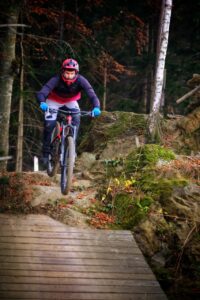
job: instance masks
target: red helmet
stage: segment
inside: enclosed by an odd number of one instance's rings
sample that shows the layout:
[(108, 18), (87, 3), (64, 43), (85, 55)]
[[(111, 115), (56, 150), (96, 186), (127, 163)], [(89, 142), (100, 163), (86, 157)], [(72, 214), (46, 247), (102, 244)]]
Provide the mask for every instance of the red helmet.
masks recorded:
[(62, 69), (70, 69), (75, 70), (78, 74), (79, 70), (79, 65), (77, 61), (73, 59), (69, 58), (69, 59), (64, 60), (62, 64)]

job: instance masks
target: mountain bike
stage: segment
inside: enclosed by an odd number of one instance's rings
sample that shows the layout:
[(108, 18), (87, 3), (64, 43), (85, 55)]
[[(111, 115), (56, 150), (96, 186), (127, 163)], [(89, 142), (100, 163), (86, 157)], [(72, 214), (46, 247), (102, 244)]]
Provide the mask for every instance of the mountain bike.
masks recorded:
[(61, 190), (62, 194), (67, 195), (69, 192), (72, 185), (73, 173), (76, 155), (76, 142), (75, 144), (76, 136), (76, 127), (72, 123), (72, 115), (77, 114), (81, 116), (92, 116), (92, 113), (87, 111), (80, 111), (76, 112), (72, 111), (68, 111), (57, 109), (49, 108), (47, 113), (50, 115), (57, 112), (57, 120), (55, 128), (54, 128), (51, 136), (50, 153), (48, 158), (47, 169), (47, 174), (51, 177), (57, 174), (58, 169), (60, 164), (61, 172), (61, 178), (60, 182)]

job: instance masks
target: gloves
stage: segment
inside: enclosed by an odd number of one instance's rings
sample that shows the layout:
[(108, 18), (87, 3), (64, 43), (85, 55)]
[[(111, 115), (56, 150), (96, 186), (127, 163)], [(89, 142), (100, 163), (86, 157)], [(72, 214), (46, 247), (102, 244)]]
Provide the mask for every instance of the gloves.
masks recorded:
[(48, 106), (45, 102), (41, 102), (40, 104), (40, 108), (44, 111), (47, 111), (48, 110)]
[(92, 117), (96, 117), (100, 115), (101, 113), (101, 111), (99, 107), (95, 107), (92, 111)]

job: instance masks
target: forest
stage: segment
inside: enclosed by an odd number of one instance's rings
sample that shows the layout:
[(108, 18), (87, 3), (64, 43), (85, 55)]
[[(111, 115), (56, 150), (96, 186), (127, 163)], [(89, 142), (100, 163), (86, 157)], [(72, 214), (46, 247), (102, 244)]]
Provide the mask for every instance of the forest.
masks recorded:
[[(68, 225), (77, 226), (89, 226), (100, 229), (108, 229), (131, 230), (137, 242), (165, 292), (170, 300), (179, 299), (199, 299), (200, 253), (199, 243), (200, 235), (199, 221), (200, 215), (200, 89), (200, 0), (187, 1), (149, 0), (73, 0), (9, 0), (4, 3), (0, 2), (0, 183), (0, 213), (46, 214)], [(67, 58), (74, 58), (80, 66), (79, 73), (87, 78), (94, 89), (100, 101), (102, 114), (97, 118), (82, 118), (79, 132), (74, 184), (72, 192), (67, 198), (60, 194), (57, 177), (51, 179), (42, 173), (33, 172), (34, 158), (38, 158), (41, 163), (44, 116), (35, 95), (53, 75), (60, 74), (62, 63)], [(166, 3), (171, 3), (167, 34), (167, 38), (162, 36), (162, 25), (166, 20), (162, 13), (167, 7)], [(92, 110), (91, 103), (84, 92), (79, 104), (82, 110)], [(156, 103), (156, 78), (160, 89), (159, 104)], [(157, 72), (160, 60), (163, 67), (161, 80)], [(153, 119), (156, 128), (151, 135), (150, 124)], [(160, 47), (165, 39), (165, 53)]]
[[(28, 169), (34, 155), (40, 156), (41, 145), (38, 141), (38, 136), (42, 136), (42, 113), (36, 100), (35, 93), (51, 76), (59, 71), (63, 60), (67, 57), (72, 57), (78, 60), (80, 67), (80, 71), (93, 85), (104, 110), (111, 111), (117, 110), (124, 111), (132, 111), (138, 113), (149, 113), (152, 103), (152, 94), (156, 63), (156, 52), (161, 6), (161, 1), (124, 1), (122, 5), (121, 1), (59, 1), (55, 3), (47, 0), (30, 1), (9, 1), (5, 4), (1, 2), (1, 26), (0, 30), (1, 50), (1, 111), (5, 103), (3, 95), (9, 90), (10, 104), (6, 100), (10, 117), (9, 123), (10, 133), (5, 130), (5, 122), (1, 120), (1, 132), (4, 149), (0, 149), (2, 154), (6, 152), (15, 157), (18, 137), (19, 123), (19, 107), (23, 104), (23, 168)], [(176, 100), (192, 89), (187, 86), (187, 82), (199, 69), (199, 17), (198, 12), (199, 4), (198, 0), (186, 4), (178, 0), (173, 2), (173, 4), (165, 71), (165, 99), (161, 109), (164, 114), (187, 114), (192, 106), (190, 99), (177, 105)], [(81, 106), (88, 107), (87, 98), (83, 95)], [(12, 38), (13, 48), (10, 53), (6, 47)], [(14, 162), (9, 162), (9, 169), (15, 169)], [(7, 84), (4, 80), (4, 76), (10, 76)], [(16, 27), (6, 25), (10, 23), (17, 23)], [(3, 75), (4, 71), (9, 75)]]

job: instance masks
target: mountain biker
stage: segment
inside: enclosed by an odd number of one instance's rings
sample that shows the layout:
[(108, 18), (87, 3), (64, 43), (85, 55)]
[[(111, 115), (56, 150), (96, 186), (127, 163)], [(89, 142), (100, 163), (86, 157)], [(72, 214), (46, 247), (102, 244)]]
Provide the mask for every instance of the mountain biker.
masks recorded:
[[(100, 106), (100, 102), (94, 90), (86, 78), (79, 74), (79, 65), (77, 61), (71, 58), (68, 58), (63, 61), (60, 73), (55, 75), (36, 93), (36, 97), (40, 104), (40, 108), (45, 112), (47, 111), (49, 106), (54, 109), (70, 110), (75, 112), (80, 110), (78, 102), (81, 98), (81, 91), (84, 91), (88, 97), (92, 105), (92, 116), (95, 117), (99, 116), (101, 113)], [(53, 113), (50, 117), (46, 113), (45, 116), (43, 138), (43, 162), (45, 165), (48, 161), (48, 158), (50, 151), (51, 134), (56, 124), (57, 113)], [(77, 132), (80, 124), (80, 118), (79, 114), (72, 115), (72, 124), (76, 126)]]

